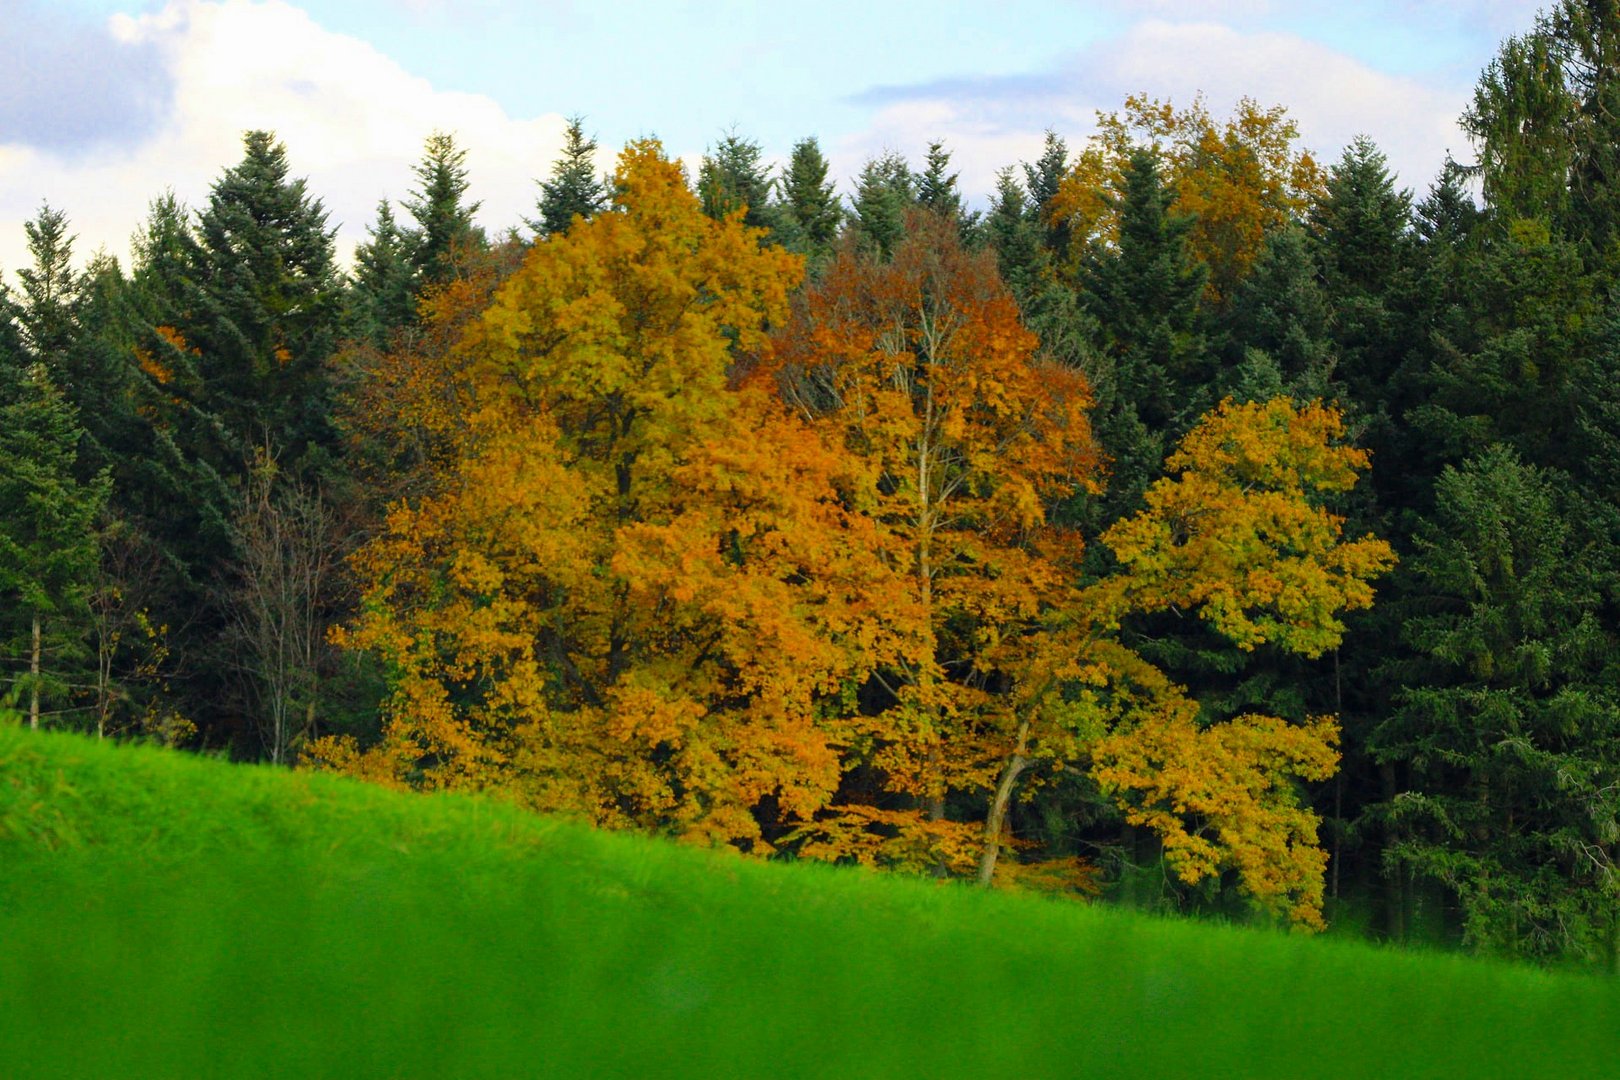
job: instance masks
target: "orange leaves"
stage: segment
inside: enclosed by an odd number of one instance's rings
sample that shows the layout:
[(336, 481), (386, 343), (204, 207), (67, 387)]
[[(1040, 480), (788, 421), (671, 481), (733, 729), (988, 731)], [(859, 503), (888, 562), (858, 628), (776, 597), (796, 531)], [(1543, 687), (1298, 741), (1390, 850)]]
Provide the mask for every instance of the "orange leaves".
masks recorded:
[(1344, 542), (1341, 519), (1319, 505), (1322, 494), (1348, 489), (1368, 462), (1365, 452), (1333, 443), (1343, 433), (1339, 414), (1317, 402), (1298, 410), (1285, 399), (1240, 405), (1227, 401), (1192, 430), (1166, 464), (1176, 476), (1158, 481), (1147, 493), (1147, 508), (1110, 528), (1101, 539), (1113, 550), (1124, 572), (1096, 587), (1097, 602), (1116, 619), (1125, 612), (1193, 606), (1216, 629), (1244, 650), (1269, 642), (1311, 657), (1336, 646), (1344, 629), (1338, 613), (1370, 606), (1373, 595), (1369, 581), (1394, 565), (1390, 545), (1371, 537)]
[[(817, 703), (860, 677), (897, 636), (879, 599), (882, 573), (873, 531), (852, 518), (838, 495), (858, 482), (823, 440), (762, 393), (727, 388), (737, 348), (766, 349), (765, 325), (783, 317), (801, 266), (797, 257), (760, 248), (758, 231), (704, 217), (677, 166), (646, 141), (621, 156), (614, 209), (537, 244), (451, 348), (452, 385), (411, 376), (389, 386), (394, 416), (427, 419), (444, 452), (432, 483), (392, 511), (385, 530), (354, 559), (367, 590), (361, 616), (343, 634), (346, 643), (378, 652), (394, 674), (383, 743), (365, 754), (330, 745), (327, 764), (416, 786), (491, 787), (536, 808), (577, 813), (598, 822), (769, 851), (753, 809), (770, 796), (788, 818), (810, 818), (830, 801), (842, 770)], [(463, 299), (447, 291), (429, 302), (457, 312)]]

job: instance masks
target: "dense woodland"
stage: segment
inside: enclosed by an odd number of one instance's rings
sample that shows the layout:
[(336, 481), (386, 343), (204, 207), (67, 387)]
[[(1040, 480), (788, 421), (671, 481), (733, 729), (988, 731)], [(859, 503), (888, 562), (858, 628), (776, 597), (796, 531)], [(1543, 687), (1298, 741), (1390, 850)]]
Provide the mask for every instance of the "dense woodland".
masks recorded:
[(326, 214), (273, 134), (253, 131), (200, 208), (156, 197), (126, 267), (103, 253), (78, 262), (68, 212), (47, 204), (26, 228), (32, 261), (0, 297), (0, 644), (8, 705), (21, 722), (347, 773), (404, 789), (482, 791), (533, 809), (770, 857), (829, 860), (1317, 930), (1334, 921), (1389, 940), (1453, 941), (1479, 951), (1613, 967), (1620, 959), (1620, 58), (1620, 18), (1612, 4), (1566, 0), (1498, 52), (1462, 121), (1474, 148), (1418, 195), (1395, 187), (1378, 146), (1359, 139), (1331, 164), (1311, 157), (1283, 108), (1128, 100), (1080, 146), (1050, 132), (1039, 159), (1007, 167), (981, 210), (959, 189), (944, 140), (921, 161), (870, 160), (841, 199), (813, 137), (776, 169), (744, 134), (719, 138), (692, 179), (650, 139), (605, 162), (578, 120), (527, 221), (496, 237), (475, 226), (467, 162), (450, 134), (431, 135), (404, 204), (382, 203), (350, 270), (340, 266)]

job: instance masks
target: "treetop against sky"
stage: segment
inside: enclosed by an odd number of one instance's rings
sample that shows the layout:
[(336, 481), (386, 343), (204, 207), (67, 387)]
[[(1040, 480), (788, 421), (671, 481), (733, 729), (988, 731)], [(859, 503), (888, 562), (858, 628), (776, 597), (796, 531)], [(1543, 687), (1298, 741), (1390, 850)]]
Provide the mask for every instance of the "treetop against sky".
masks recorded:
[(295, 169), (324, 200), (346, 249), (361, 237), (379, 196), (406, 197), (421, 140), (435, 128), (454, 132), (465, 147), (484, 224), (503, 229), (533, 208), (534, 186), (561, 145), (565, 116), (581, 112), (605, 149), (654, 133), (693, 170), (704, 149), (733, 126), (778, 159), (802, 136), (818, 134), (844, 187), (866, 159), (890, 148), (919, 159), (929, 139), (947, 139), (966, 191), (977, 201), (992, 192), (997, 168), (1039, 155), (1043, 130), (1052, 126), (1073, 143), (1090, 133), (1097, 109), (1111, 109), (1133, 91), (1184, 101), (1203, 91), (1218, 112), (1243, 95), (1289, 106), (1308, 144), (1329, 160), (1358, 133), (1379, 141), (1405, 185), (1422, 190), (1449, 151), (1466, 157), (1466, 141), (1455, 126), (1475, 76), (1503, 36), (1531, 25), (1536, 0), (1382, 0), (1354, 5), (1270, 0), (1012, 0), (1000, 5), (835, 0), (797, 8), (739, 2), (589, 4), (571, 0), (506, 4), (478, 0), (13, 0), (1, 49), (12, 91), (0, 98), (0, 270), (23, 262), (23, 224), (45, 199), (69, 212), (84, 257), (101, 245), (120, 255), (148, 200), (169, 188), (195, 206), (251, 127), (275, 130), (287, 143)]

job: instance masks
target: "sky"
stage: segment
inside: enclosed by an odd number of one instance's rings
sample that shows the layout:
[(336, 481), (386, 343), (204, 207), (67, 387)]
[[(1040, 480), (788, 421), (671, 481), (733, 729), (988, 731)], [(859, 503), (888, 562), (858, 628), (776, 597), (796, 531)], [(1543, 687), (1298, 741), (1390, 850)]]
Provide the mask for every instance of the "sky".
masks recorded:
[(779, 163), (804, 136), (817, 136), (845, 189), (865, 160), (892, 149), (919, 161), (931, 139), (944, 139), (970, 201), (983, 202), (999, 168), (1036, 157), (1048, 127), (1078, 146), (1092, 130), (1096, 116), (1137, 91), (1183, 104), (1201, 92), (1219, 118), (1242, 96), (1287, 107), (1307, 146), (1328, 163), (1357, 135), (1371, 136), (1385, 152), (1402, 185), (1423, 192), (1449, 153), (1466, 161), (1471, 148), (1455, 125), (1475, 80), (1504, 37), (1532, 27), (1540, 0), (1123, 0), (822, 0), (798, 5), (701, 0), (0, 0), (0, 277), (27, 261), (24, 225), (45, 201), (70, 215), (80, 262), (101, 248), (123, 259), (151, 200), (170, 188), (191, 207), (205, 203), (211, 182), (240, 158), (244, 130), (270, 128), (286, 143), (293, 171), (323, 200), (345, 257), (365, 234), (380, 199), (408, 199), (425, 137), (448, 130), (464, 148), (482, 224), (498, 232), (534, 214), (535, 184), (558, 154), (566, 117), (580, 114), (603, 148), (602, 167), (627, 140), (653, 134), (695, 171), (704, 149), (731, 130), (755, 140)]

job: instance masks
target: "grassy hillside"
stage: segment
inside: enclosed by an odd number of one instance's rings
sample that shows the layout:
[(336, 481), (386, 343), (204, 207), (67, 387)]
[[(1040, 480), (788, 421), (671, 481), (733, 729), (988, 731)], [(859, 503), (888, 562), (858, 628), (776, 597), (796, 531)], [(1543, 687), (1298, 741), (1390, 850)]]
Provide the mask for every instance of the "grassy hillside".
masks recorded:
[(1356, 944), (1151, 919), (1099, 908), (1011, 897), (821, 867), (766, 865), (542, 820), (474, 799), (405, 797), (331, 778), (243, 767), (60, 735), (36, 736), (0, 728), (0, 1076), (20, 1077), (859, 1076), (1613, 1076), (1620, 1053), (1620, 988), (1608, 980), (1550, 974), (1444, 956), (1377, 951)]

